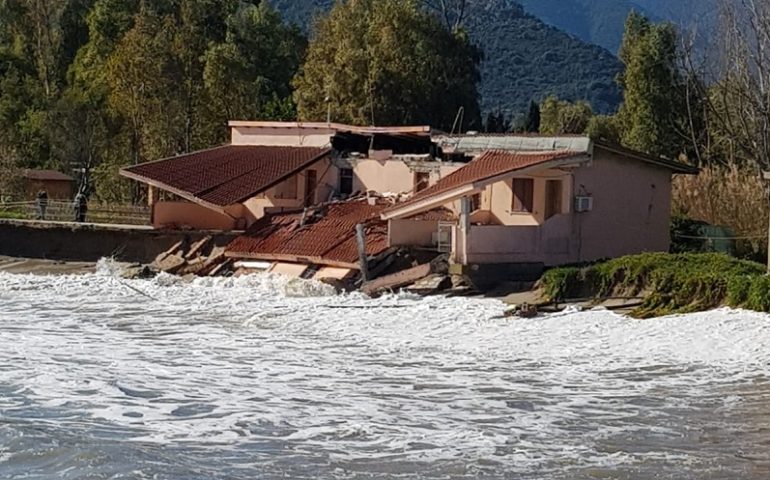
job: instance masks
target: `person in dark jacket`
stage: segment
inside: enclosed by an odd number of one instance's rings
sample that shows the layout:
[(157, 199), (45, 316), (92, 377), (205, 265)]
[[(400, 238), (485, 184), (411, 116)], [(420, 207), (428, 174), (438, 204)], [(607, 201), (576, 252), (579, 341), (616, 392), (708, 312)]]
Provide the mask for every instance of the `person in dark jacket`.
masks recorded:
[(36, 193), (36, 197), (35, 204), (36, 202), (37, 217), (35, 217), (39, 220), (45, 220), (46, 211), (48, 204), (48, 195), (46, 189), (42, 189)]
[(75, 214), (75, 221), (80, 223), (85, 222), (87, 210), (87, 199), (85, 195), (80, 191), (76, 196), (74, 200), (73, 206)]

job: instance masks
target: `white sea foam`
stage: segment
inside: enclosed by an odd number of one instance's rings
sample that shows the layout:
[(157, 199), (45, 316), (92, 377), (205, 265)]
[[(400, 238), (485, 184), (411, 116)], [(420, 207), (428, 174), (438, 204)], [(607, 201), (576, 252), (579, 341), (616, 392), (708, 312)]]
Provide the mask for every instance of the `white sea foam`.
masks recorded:
[[(114, 266), (105, 264), (94, 275), (47, 277), (0, 274), (0, 393), (0, 411), (22, 423), (35, 417), (38, 431), (111, 432), (122, 448), (149, 443), (193, 450), (199, 472), (241, 458), (251, 466), (237, 474), (345, 476), (389, 476), (398, 472), (424, 476), (502, 476), (513, 473), (522, 478), (582, 478), (613, 470), (637, 478), (665, 477), (685, 465), (692, 478), (719, 478), (725, 464), (731, 472), (768, 473), (770, 417), (765, 411), (770, 395), (770, 324), (768, 315), (728, 309), (638, 322), (603, 310), (579, 311), (532, 319), (500, 319), (505, 306), (493, 300), (391, 295), (373, 301), (359, 294), (335, 295), (330, 286), (272, 275), (197, 279), (187, 284), (169, 275), (146, 280), (122, 280)], [(177, 461), (171, 457), (142, 464), (145, 472)], [(0, 477), (5, 466), (21, 461), (15, 458), (0, 460)], [(737, 460), (736, 450), (753, 460)]]

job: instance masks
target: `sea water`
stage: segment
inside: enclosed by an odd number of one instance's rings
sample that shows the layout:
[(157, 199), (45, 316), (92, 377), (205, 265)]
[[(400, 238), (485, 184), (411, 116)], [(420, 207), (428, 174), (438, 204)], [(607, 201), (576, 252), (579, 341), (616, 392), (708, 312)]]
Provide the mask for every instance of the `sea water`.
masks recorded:
[(76, 276), (0, 275), (0, 479), (38, 479), (508, 478), (515, 479), (767, 479), (770, 473), (770, 316), (729, 310), (640, 321), (597, 310), (525, 319), (500, 318), (505, 306), (496, 300), (395, 295), (372, 300), (358, 294), (337, 295), (326, 285), (268, 275), (223, 279), (199, 279), (188, 284), (165, 274), (151, 280), (122, 280), (108, 267), (95, 274)]

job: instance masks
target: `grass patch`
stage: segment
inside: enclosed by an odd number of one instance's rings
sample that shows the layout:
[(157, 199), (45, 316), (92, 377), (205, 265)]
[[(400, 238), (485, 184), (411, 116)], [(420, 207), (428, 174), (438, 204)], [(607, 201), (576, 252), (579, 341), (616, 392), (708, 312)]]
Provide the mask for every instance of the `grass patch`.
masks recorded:
[(574, 298), (603, 298), (615, 296), (641, 296), (644, 304), (633, 313), (635, 317), (646, 318), (679, 313), (702, 311), (725, 305), (770, 313), (770, 280), (763, 265), (715, 253), (686, 254), (650, 253), (623, 257), (583, 266), (555, 268), (546, 272), (541, 280), (544, 293), (549, 300), (558, 301)]
[(0, 219), (27, 219), (30, 217), (26, 213), (21, 211), (15, 210), (0, 210)]

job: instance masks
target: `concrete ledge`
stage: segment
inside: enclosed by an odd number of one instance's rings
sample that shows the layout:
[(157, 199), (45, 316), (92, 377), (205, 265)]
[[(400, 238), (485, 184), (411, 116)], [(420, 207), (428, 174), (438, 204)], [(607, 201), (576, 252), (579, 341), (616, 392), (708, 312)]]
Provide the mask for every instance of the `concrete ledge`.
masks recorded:
[(147, 263), (179, 241), (195, 242), (206, 236), (211, 236), (215, 245), (225, 245), (242, 232), (157, 230), (147, 226), (18, 220), (0, 219), (0, 255), (15, 257), (93, 262), (103, 257), (113, 257), (122, 261)]

